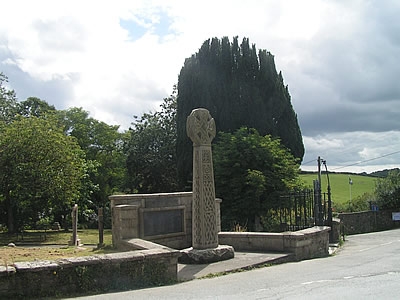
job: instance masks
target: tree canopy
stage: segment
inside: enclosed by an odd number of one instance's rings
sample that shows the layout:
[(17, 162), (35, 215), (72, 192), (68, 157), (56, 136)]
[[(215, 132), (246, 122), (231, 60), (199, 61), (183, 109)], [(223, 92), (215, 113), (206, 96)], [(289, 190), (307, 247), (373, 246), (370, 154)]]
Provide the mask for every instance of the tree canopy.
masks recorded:
[(291, 99), (288, 89), (284, 84), (282, 73), (277, 73), (273, 55), (265, 50), (257, 51), (255, 45), (250, 46), (248, 38), (244, 38), (240, 45), (236, 36), (232, 43), (225, 37), (221, 39), (215, 38), (205, 41), (197, 53), (186, 59), (179, 75), (177, 105), (177, 147), (178, 169), (181, 186), (184, 186), (191, 177), (191, 144), (186, 135), (186, 118), (194, 108), (202, 107), (208, 109), (216, 122), (217, 131), (233, 132), (243, 126), (256, 129), (262, 135), (269, 134), (274, 137), (278, 137), (296, 158), (302, 159), (304, 154), (304, 147), (301, 134), (296, 115), (291, 104)]
[(129, 129), (130, 137), (127, 142), (125, 148), (127, 159), (126, 163), (129, 181), (128, 185), (131, 192), (147, 193), (156, 192), (171, 192), (177, 190), (176, 132), (176, 98), (175, 91), (168, 97), (164, 99), (159, 112), (149, 113), (145, 113), (132, 124), (133, 127)]
[[(23, 225), (30, 225), (34, 227), (36, 219), (46, 217), (50, 220), (59, 221), (64, 223), (69, 216), (71, 199), (80, 206), (79, 213), (81, 222), (94, 221), (97, 207), (106, 207), (105, 216), (110, 215), (108, 197), (111, 193), (124, 191), (126, 182), (126, 157), (123, 151), (123, 142), (127, 133), (119, 133), (119, 126), (111, 126), (90, 117), (89, 113), (80, 108), (70, 108), (66, 110), (58, 110), (47, 102), (35, 97), (30, 97), (23, 101), (18, 101), (15, 92), (6, 86), (8, 78), (0, 72), (0, 142), (2, 146), (0, 153), (3, 168), (2, 187), (0, 191), (0, 223), (8, 223), (10, 232)], [(74, 163), (76, 169), (79, 164), (80, 172), (74, 173), (70, 172), (71, 178), (66, 178), (65, 183), (66, 193), (60, 191), (62, 186), (55, 181), (51, 163), (57, 163), (63, 172), (67, 172), (68, 168), (62, 164)], [(31, 167), (24, 176), (16, 171), (22, 170), (20, 164)], [(46, 161), (44, 152), (48, 153), (50, 161), (46, 170), (43, 165)], [(56, 199), (52, 194), (57, 187), (59, 195)], [(25, 161), (21, 162), (16, 159), (12, 160), (13, 155)], [(79, 163), (71, 160), (79, 155)], [(33, 187), (28, 195), (28, 189), (29, 185)], [(61, 157), (66, 160), (60, 162)]]
[(8, 230), (12, 232), (24, 225), (33, 224), (41, 218), (46, 217), (57, 209), (59, 210), (79, 199), (84, 165), (84, 153), (73, 138), (65, 136), (55, 119), (46, 119), (34, 117), (27, 118), (19, 117), (1, 131), (0, 138), (0, 187), (8, 220)]
[(261, 219), (269, 210), (278, 207), (281, 200), (279, 196), (299, 186), (299, 164), (287, 148), (282, 146), (279, 139), (273, 138), (269, 135), (262, 136), (254, 129), (243, 127), (233, 133), (226, 133), (220, 132), (218, 140), (214, 145), (213, 153), (216, 195), (222, 199), (221, 212), (222, 227), (226, 230), (230, 230), (236, 222), (242, 225), (246, 224), (249, 230), (260, 230), (262, 226)]
[(377, 199), (378, 204), (381, 209), (400, 209), (400, 169), (394, 169), (389, 171), (387, 177), (383, 178), (377, 178), (375, 189), (375, 192)]
[(123, 152), (123, 144), (126, 134), (118, 132), (119, 126), (107, 124), (90, 117), (88, 112), (80, 108), (73, 107), (59, 113), (64, 129), (65, 134), (74, 137), (81, 148), (85, 153), (88, 164), (88, 175), (89, 177), (87, 182), (88, 188), (85, 195), (81, 197), (87, 199), (88, 206), (92, 209), (99, 207), (105, 207), (108, 203), (108, 196), (115, 192), (124, 190), (126, 176), (125, 163), (126, 157)]
[(7, 76), (0, 72), (0, 125), (8, 123), (13, 119), (17, 111), (17, 99), (15, 91), (10, 89), (6, 87), (6, 82), (7, 84), (8, 80)]

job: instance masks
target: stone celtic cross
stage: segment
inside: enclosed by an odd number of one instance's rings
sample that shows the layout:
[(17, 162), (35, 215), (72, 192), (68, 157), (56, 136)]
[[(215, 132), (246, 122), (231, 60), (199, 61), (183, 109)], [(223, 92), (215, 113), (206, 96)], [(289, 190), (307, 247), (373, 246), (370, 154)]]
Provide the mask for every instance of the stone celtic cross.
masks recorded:
[(216, 130), (215, 123), (208, 110), (201, 108), (192, 111), (187, 120), (187, 134), (193, 143), (193, 196), (192, 243), (194, 249), (206, 249), (218, 247), (218, 235), (215, 200), (215, 192), (213, 168), (212, 158), (211, 143), (216, 134)]
[(211, 140), (215, 137), (216, 133), (215, 121), (211, 116), (208, 110), (201, 108), (193, 110), (187, 119), (187, 134), (193, 142), (194, 146), (207, 145), (211, 145)]

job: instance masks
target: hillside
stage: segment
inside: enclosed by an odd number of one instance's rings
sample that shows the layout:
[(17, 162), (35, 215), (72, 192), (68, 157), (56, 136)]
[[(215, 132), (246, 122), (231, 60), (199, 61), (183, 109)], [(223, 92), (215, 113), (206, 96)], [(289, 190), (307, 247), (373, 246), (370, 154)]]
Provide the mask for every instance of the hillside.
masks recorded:
[[(352, 174), (333, 173), (329, 173), (333, 206), (337, 206), (334, 204), (339, 204), (341, 207), (345, 206), (349, 203), (350, 199), (350, 188), (352, 201), (365, 193), (374, 193), (376, 177)], [(300, 177), (306, 185), (312, 188), (313, 186), (313, 180), (317, 179), (318, 176), (316, 172), (314, 173), (305, 173), (300, 175)], [(321, 184), (322, 192), (327, 192), (327, 176), (324, 172), (321, 176)], [(350, 187), (349, 181), (350, 177), (353, 183)]]

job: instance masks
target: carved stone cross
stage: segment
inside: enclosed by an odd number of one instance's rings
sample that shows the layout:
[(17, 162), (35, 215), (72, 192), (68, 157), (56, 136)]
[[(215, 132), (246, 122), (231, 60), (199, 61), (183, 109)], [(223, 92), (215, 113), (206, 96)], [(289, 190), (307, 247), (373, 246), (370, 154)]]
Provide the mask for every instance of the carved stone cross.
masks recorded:
[(187, 120), (187, 133), (193, 143), (193, 200), (192, 239), (193, 249), (208, 249), (218, 247), (218, 235), (215, 199), (215, 192), (213, 168), (211, 146), (211, 142), (216, 133), (215, 123), (208, 110), (200, 108), (192, 111)]
[(192, 111), (192, 113), (188, 116), (187, 121), (187, 134), (193, 142), (194, 146), (207, 145), (211, 145), (211, 141), (212, 141), (216, 134), (215, 120), (211, 116), (208, 110), (201, 108)]

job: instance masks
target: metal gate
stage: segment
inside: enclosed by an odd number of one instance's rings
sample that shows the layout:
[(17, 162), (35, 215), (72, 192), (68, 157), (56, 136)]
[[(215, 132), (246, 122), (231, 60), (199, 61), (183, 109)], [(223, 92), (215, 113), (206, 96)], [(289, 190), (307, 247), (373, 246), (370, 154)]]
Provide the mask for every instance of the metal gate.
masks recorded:
[(281, 196), (277, 212), (281, 225), (280, 231), (295, 231), (315, 226), (322, 226), (324, 225), (331, 226), (332, 222), (332, 218), (331, 197), (330, 188), (328, 188), (328, 192), (321, 193), (318, 184), (318, 180), (314, 184), (314, 189), (307, 189), (300, 191), (295, 191)]
[(280, 197), (281, 199), (278, 211), (281, 228), (282, 231), (295, 231), (314, 226), (314, 194), (312, 189), (306, 189), (302, 191), (295, 191)]

